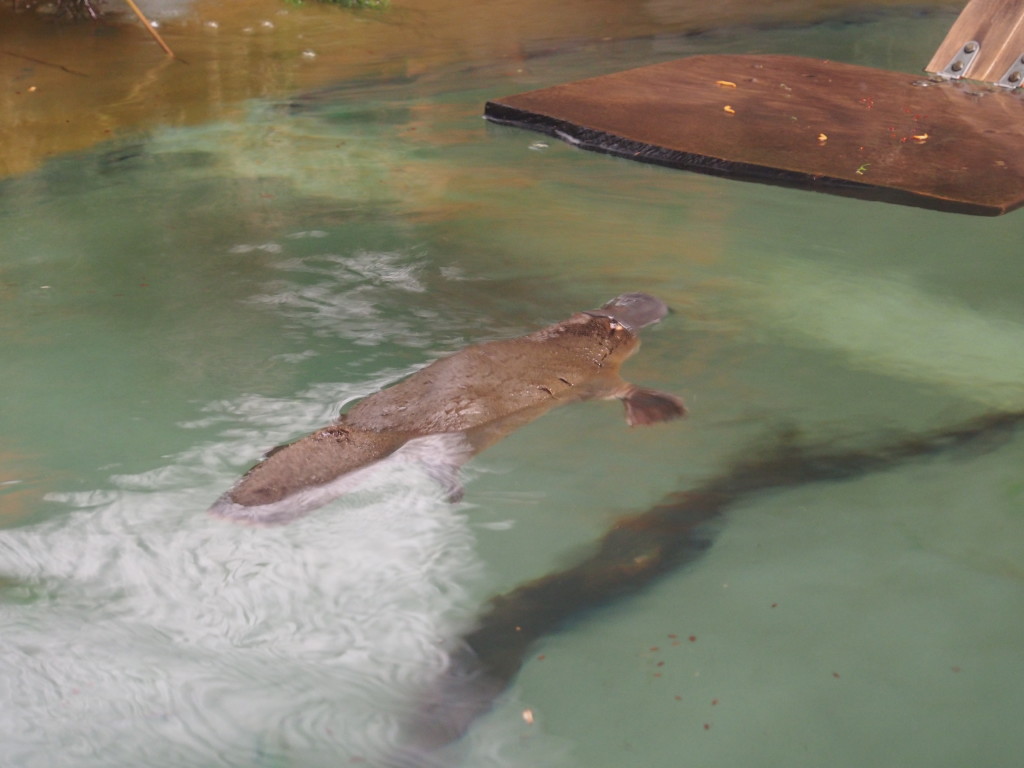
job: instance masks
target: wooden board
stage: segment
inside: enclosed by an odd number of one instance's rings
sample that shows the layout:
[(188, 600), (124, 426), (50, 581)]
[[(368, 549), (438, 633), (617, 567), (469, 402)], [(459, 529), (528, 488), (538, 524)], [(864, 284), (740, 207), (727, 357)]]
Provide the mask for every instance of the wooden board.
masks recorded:
[(1024, 54), (1024, 2), (1020, 0), (971, 0), (959, 16), (926, 68), (928, 72), (937, 73), (944, 70), (967, 42), (974, 42), (980, 45), (977, 55), (962, 75), (970, 79), (994, 83), (999, 81)]
[(487, 103), (484, 116), (493, 121), (539, 131), (588, 149), (661, 165), (964, 213), (998, 215), (1024, 204), (1024, 104), (1019, 93), (961, 81), (936, 83), (918, 76), (799, 57), (764, 55), (708, 55), (681, 59), (497, 99)]

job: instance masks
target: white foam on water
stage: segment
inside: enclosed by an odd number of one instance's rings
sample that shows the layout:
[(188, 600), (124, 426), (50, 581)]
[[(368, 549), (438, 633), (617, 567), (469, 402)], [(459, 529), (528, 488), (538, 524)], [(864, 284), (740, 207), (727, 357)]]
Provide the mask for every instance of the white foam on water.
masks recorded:
[(193, 449), (149, 472), (111, 477), (110, 488), (51, 495), (50, 500), (67, 506), (67, 515), (0, 534), (0, 570), (26, 599), (0, 604), (4, 638), (0, 661), (0, 738), (9, 763), (24, 768), (39, 766), (187, 766), (338, 765), (352, 759), (382, 765), (418, 695), (446, 667), (446, 649), (476, 607), (470, 591), (481, 570), (465, 511), (444, 501), (439, 487), (416, 462), (394, 462), (369, 479), (364, 493), (338, 501), (290, 525), (270, 528), (238, 525), (204, 514), (210, 503), (232, 481), (239, 456), (252, 455), (252, 445), (272, 432), (321, 423), (327, 393), (317, 386), (297, 403), (251, 397), (210, 405), (208, 419), (225, 427), (222, 439)]
[(427, 266), (421, 261), (401, 253), (378, 251), (359, 251), (351, 254), (321, 253), (307, 256), (286, 258), (275, 264), (275, 268), (286, 274), (285, 279), (268, 282), (265, 292), (249, 298), (249, 304), (271, 308), (280, 315), (298, 323), (315, 336), (343, 336), (360, 347), (396, 342), (413, 347), (426, 347), (436, 340), (436, 322), (427, 322), (422, 312), (394, 311), (404, 295), (426, 293)]

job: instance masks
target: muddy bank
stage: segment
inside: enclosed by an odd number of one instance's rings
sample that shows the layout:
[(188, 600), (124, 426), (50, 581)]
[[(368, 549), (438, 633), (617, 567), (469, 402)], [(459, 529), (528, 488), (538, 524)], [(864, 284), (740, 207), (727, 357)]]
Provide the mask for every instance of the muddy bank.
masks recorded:
[[(385, 10), (354, 10), (313, 2), (297, 6), (281, 0), (197, 0), (183, 12), (180, 4), (160, 24), (160, 31), (179, 58), (170, 60), (136, 21), (127, 16), (112, 16), (100, 23), (60, 21), (0, 6), (0, 176), (27, 172), (52, 155), (86, 148), (117, 134), (162, 124), (183, 125), (229, 116), (246, 98), (282, 95), (360, 77), (419, 76), (443, 66), (505, 63), (513, 72), (532, 48), (556, 48), (572, 43), (691, 32), (740, 23), (808, 21), (866, 8), (919, 7), (956, 9), (960, 4), (942, 0), (928, 2), (893, 0), (784, 0), (770, 4), (741, 0), (710, 3), (693, 0), (649, 0), (637, 4), (607, 0), (564, 0), (556, 4), (530, 0), (500, 0), (483, 5), (467, 0), (394, 0)], [(161, 6), (150, 4), (147, 10), (158, 18)], [(107, 0), (107, 10), (118, 8), (119, 0)]]

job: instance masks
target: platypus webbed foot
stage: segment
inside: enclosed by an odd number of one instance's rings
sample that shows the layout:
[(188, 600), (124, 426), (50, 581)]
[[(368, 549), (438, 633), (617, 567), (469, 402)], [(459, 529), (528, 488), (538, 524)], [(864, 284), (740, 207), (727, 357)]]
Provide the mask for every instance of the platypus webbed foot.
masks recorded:
[(627, 423), (631, 426), (640, 425), (648, 425), (671, 420), (685, 416), (687, 410), (682, 400), (674, 395), (656, 390), (632, 386), (622, 398), (625, 407)]

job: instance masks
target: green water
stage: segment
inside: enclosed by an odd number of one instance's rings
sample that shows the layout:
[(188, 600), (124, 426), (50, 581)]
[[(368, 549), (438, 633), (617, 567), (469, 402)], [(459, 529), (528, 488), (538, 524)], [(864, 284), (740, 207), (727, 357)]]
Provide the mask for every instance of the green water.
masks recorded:
[[(445, 662), (444, 649), (487, 597), (567, 564), (617, 518), (708, 477), (780, 427), (844, 441), (938, 427), (989, 409), (1024, 407), (1024, 214), (979, 219), (747, 184), (627, 163), (481, 120), (486, 98), (700, 51), (778, 51), (913, 71), (926, 60), (951, 19), (941, 15), (610, 44), (528, 58), (518, 72), (499, 67), (418, 79), (348, 84), (286, 104), (254, 103), (239, 121), (123, 139), (0, 184), (0, 387), (0, 628), (0, 738), (3, 766), (384, 766), (404, 722)], [(1006, 766), (1024, 751), (1018, 716), (1024, 706), (1024, 446), (1018, 438), (985, 455), (938, 459), (860, 480), (769, 494), (731, 510), (707, 556), (681, 573), (542, 642), (508, 692), (444, 758), (452, 766)], [(624, 370), (628, 379), (679, 393), (692, 410), (685, 423), (627, 430), (619, 406), (595, 402), (553, 412), (481, 455), (467, 468), (465, 501), (449, 506), (415, 466), (386, 467), (369, 488), (283, 528), (251, 529), (208, 518), (203, 511), (266, 449), (327, 423), (340, 407), (467, 343), (524, 333), (627, 290), (652, 291), (675, 308)]]

